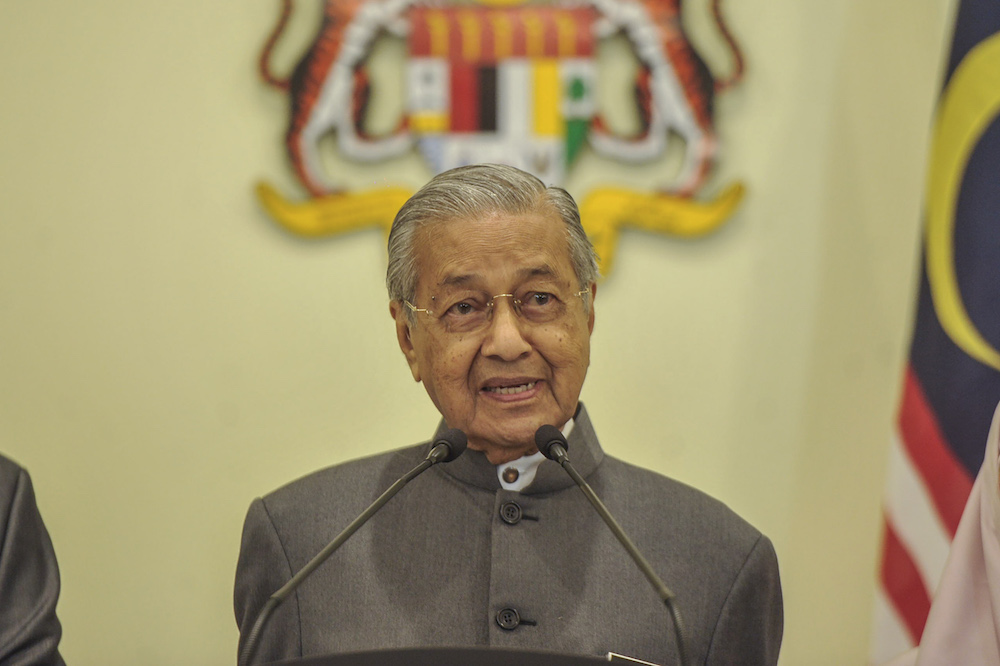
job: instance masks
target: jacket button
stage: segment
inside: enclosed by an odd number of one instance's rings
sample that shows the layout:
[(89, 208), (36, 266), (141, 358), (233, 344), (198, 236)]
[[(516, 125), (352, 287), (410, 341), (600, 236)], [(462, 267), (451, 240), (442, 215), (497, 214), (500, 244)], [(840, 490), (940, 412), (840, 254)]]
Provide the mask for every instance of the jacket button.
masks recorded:
[(522, 510), (517, 503), (510, 501), (504, 503), (500, 508), (500, 516), (503, 521), (508, 524), (511, 525), (517, 524), (522, 518)]
[(518, 612), (514, 609), (510, 608), (504, 608), (497, 613), (496, 618), (497, 623), (503, 630), (512, 631), (518, 627), (521, 622)]

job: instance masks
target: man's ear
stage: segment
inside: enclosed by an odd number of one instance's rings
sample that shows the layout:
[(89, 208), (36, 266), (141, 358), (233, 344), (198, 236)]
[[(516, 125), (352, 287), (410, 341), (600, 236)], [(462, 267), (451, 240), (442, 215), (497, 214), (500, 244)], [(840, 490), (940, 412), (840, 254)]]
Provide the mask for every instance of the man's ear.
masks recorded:
[(590, 333), (593, 332), (595, 321), (595, 302), (597, 287), (596, 281), (591, 283), (590, 288), (590, 303), (588, 319), (588, 328)]
[(389, 305), (390, 314), (395, 323), (398, 343), (410, 368), (412, 376), (416, 382), (420, 382), (421, 378), (419, 366), (415, 349), (411, 339), (411, 325), (406, 308), (398, 301), (391, 301)]

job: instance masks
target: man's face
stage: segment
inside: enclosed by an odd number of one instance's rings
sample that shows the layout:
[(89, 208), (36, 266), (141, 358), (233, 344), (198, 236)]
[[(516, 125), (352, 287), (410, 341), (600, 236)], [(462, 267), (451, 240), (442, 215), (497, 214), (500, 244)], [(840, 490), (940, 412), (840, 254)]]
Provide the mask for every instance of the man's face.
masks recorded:
[[(416, 312), (411, 323), (406, 305), (394, 301), (389, 308), (396, 322), (398, 339), (415, 380), (423, 382), (430, 397), (450, 427), (460, 428), (469, 436), (469, 448), (485, 451), (492, 464), (500, 464), (534, 451), (534, 433), (543, 423), (562, 427), (574, 413), (589, 363), (589, 342), (594, 323), (593, 306), (586, 308), (570, 258), (566, 226), (554, 211), (545, 210), (517, 216), (497, 212), (481, 218), (432, 223), (417, 230), (414, 244), (418, 282), (413, 305), (433, 313)], [(470, 331), (466, 317), (486, 311), (489, 300), (495, 302), (488, 317)], [(518, 316), (513, 297), (500, 294), (513, 294), (525, 302)], [(592, 301), (597, 285), (590, 285), (586, 297)]]

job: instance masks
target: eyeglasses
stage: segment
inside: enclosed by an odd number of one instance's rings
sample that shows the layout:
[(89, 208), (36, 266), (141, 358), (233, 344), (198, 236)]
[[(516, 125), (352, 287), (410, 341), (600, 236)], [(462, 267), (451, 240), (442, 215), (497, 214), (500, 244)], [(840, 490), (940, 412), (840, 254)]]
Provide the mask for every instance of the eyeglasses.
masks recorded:
[(590, 289), (584, 289), (561, 298), (557, 293), (526, 290), (522, 293), (516, 294), (508, 293), (498, 294), (491, 297), (466, 295), (443, 304), (441, 309), (433, 311), (425, 308), (419, 308), (404, 299), (403, 303), (413, 312), (424, 314), (434, 323), (450, 333), (466, 333), (475, 332), (485, 329), (491, 321), (496, 300), (500, 298), (509, 298), (513, 312), (522, 321), (532, 324), (545, 324), (558, 320), (566, 314), (568, 305), (567, 299), (577, 297), (583, 299)]

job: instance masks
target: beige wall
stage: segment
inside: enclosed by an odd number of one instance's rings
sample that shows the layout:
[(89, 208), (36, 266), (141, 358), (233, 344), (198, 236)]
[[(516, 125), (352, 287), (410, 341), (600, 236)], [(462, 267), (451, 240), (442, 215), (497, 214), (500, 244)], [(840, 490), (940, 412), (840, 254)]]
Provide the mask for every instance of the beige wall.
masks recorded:
[[(64, 654), (73, 665), (232, 663), (236, 638), (230, 593), (243, 514), (251, 498), (322, 465), (416, 441), (430, 434), (437, 416), (396, 349), (384, 291), (382, 237), (374, 230), (315, 243), (281, 233), (255, 206), (251, 185), (261, 177), (293, 191), (281, 150), (285, 103), (255, 78), (256, 54), (278, 11), (274, 0), (135, 2), (39, 0), (0, 4), (0, 450), (30, 468), (63, 572)], [(744, 44), (750, 70), (743, 86), (717, 100), (723, 162), (712, 189), (739, 178), (750, 190), (740, 213), (716, 235), (696, 242), (625, 233), (614, 273), (598, 293), (593, 363), (583, 396), (610, 452), (693, 484), (723, 499), (773, 538), (781, 563), (787, 606), (783, 664), (861, 664), (866, 660), (880, 525), (879, 499), (913, 300), (925, 147), (954, 0), (728, 1), (729, 22)], [(420, 184), (426, 169), (415, 155), (386, 165), (351, 166), (341, 177), (355, 187), (384, 183)], [(587, 153), (569, 184), (578, 193), (609, 177), (653, 184), (651, 169), (616, 167)], [(717, 70), (725, 67), (725, 51), (708, 21), (707, 0), (688, 0), (694, 39)], [(278, 57), (290, 63), (309, 32), (316, 10), (305, 8)]]

